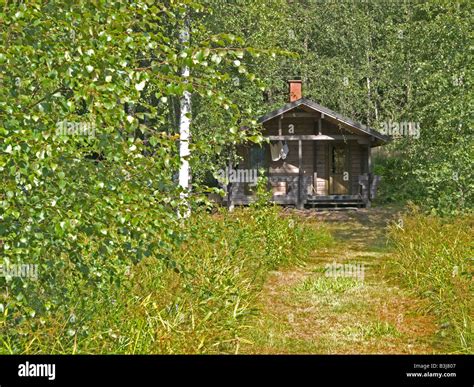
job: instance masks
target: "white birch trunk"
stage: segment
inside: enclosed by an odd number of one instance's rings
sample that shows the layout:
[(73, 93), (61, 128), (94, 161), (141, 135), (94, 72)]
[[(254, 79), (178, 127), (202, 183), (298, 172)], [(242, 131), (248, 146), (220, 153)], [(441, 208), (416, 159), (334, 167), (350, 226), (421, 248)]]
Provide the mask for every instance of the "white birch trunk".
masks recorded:
[[(185, 206), (187, 209), (179, 216), (186, 217), (190, 216), (190, 208), (187, 199), (190, 187), (190, 168), (188, 158), (190, 154), (189, 148), (191, 115), (191, 92), (185, 91), (180, 101), (180, 119), (179, 126), (180, 138), (179, 151), (180, 159), (179, 180), (179, 184), (183, 191), (181, 195)], [(183, 46), (186, 47), (189, 40), (189, 26), (187, 20), (181, 33), (180, 40)], [(181, 74), (183, 78), (188, 78), (190, 74), (189, 67), (185, 66), (182, 70)]]

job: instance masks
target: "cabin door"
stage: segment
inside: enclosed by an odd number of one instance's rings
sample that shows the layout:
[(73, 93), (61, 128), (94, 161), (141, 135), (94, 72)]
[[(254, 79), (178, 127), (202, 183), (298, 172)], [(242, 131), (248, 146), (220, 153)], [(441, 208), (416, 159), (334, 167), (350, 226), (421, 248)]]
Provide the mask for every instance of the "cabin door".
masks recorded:
[(349, 177), (349, 157), (348, 146), (345, 144), (329, 144), (329, 195), (345, 195), (349, 194), (349, 185), (350, 181)]

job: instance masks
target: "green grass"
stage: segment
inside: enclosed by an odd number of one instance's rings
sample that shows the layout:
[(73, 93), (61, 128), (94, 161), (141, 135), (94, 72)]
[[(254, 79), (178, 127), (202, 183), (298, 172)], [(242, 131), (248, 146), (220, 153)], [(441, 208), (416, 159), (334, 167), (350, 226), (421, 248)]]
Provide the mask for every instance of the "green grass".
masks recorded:
[(355, 288), (359, 288), (363, 286), (361, 282), (353, 278), (347, 277), (340, 277), (336, 278), (330, 277), (311, 277), (306, 279), (302, 283), (297, 285), (298, 286), (294, 289), (298, 292), (307, 292), (315, 294), (326, 294), (330, 293), (333, 294), (344, 293)]
[(396, 327), (388, 322), (377, 321), (371, 324), (362, 327), (362, 331), (365, 337), (370, 338), (378, 338), (388, 336), (395, 337), (400, 336), (400, 332), (398, 331)]
[(444, 219), (433, 215), (429, 216), (415, 212), (405, 216), (399, 224), (392, 226), (390, 235), (396, 251), (396, 257), (393, 262), (394, 277), (418, 295), (428, 300), (430, 311), (437, 316), (439, 328), (439, 335), (446, 341), (451, 343), (452, 351), (459, 352), (472, 353), (474, 340), (473, 317), (474, 310), (473, 300), (474, 288), (473, 279), (474, 269), (473, 233), (474, 219), (472, 215), (461, 217)]
[(349, 327), (343, 330), (345, 335), (350, 336), (354, 336), (358, 337), (361, 336), (365, 339), (380, 339), (386, 337), (400, 337), (401, 334), (396, 327), (392, 324), (386, 321), (375, 321), (364, 325), (360, 324), (354, 327)]
[(269, 271), (286, 266), (300, 264), (314, 249), (332, 242), (330, 235), (324, 228), (284, 214), (277, 207), (262, 206), (258, 208), (240, 209), (232, 213), (224, 211), (214, 214), (196, 213), (183, 226), (183, 234), (191, 236), (166, 260), (149, 256), (131, 268), (130, 276), (121, 279), (120, 285), (111, 284), (84, 298), (78, 293), (77, 302), (48, 315), (40, 315), (7, 325), (5, 320), (0, 320), (2, 331), (0, 346), (0, 353), (237, 353), (243, 343), (247, 343), (257, 311), (256, 299)]

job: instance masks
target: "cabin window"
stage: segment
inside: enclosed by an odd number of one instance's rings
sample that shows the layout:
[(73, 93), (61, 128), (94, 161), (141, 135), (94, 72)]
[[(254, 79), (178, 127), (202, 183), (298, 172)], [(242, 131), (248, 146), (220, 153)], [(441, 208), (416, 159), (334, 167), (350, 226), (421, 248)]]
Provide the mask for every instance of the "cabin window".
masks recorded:
[(250, 169), (257, 169), (257, 171), (261, 168), (265, 168), (265, 149), (262, 145), (262, 147), (256, 146), (254, 146), (250, 148), (250, 158), (249, 156), (250, 166), (249, 164)]
[(344, 172), (345, 168), (346, 161), (345, 154), (346, 153), (344, 148), (342, 147), (338, 147), (334, 146), (333, 148), (332, 146), (332, 173), (335, 174), (341, 174)]

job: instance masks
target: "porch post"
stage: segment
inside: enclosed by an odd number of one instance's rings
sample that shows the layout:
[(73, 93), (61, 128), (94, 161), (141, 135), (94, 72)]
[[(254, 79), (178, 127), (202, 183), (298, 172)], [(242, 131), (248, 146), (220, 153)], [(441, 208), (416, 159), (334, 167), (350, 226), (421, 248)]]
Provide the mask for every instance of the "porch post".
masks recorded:
[(299, 173), (298, 180), (298, 187), (297, 208), (299, 209), (304, 209), (302, 193), (303, 187), (303, 171), (302, 164), (303, 166), (302, 159), (302, 139), (298, 140), (298, 169)]
[(367, 197), (368, 195), (366, 206), (368, 208), (372, 207), (371, 206), (371, 198), (372, 200), (370, 193), (371, 192), (370, 188), (372, 184), (373, 177), (372, 170), (373, 169), (372, 165), (371, 146), (369, 143), (368, 148), (368, 153), (367, 151), (368, 158), (367, 163), (368, 161), (368, 188)]
[(367, 163), (368, 161), (368, 171), (369, 177), (372, 173), (372, 164), (371, 151), (371, 147), (369, 143), (368, 148), (368, 153), (367, 151), (368, 158)]

